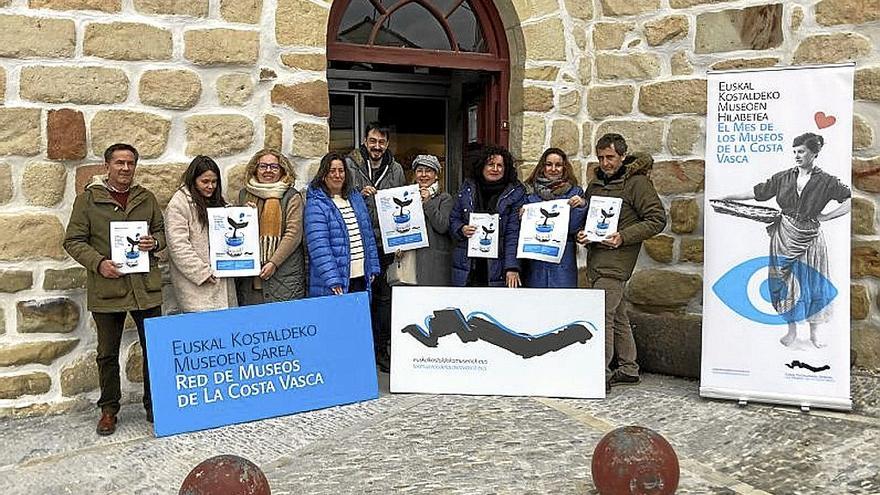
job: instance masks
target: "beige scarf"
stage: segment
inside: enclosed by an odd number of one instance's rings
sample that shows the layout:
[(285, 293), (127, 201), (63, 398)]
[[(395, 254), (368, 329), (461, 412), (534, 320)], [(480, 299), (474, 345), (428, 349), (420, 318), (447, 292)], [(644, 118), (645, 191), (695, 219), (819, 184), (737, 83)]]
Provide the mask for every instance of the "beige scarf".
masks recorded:
[(274, 254), (280, 241), (283, 230), (282, 222), (281, 199), (290, 187), (289, 183), (284, 180), (272, 183), (260, 183), (252, 176), (246, 184), (246, 190), (250, 194), (264, 200), (261, 205), (257, 201), (258, 207), (260, 242), (260, 256), (261, 264), (267, 263)]

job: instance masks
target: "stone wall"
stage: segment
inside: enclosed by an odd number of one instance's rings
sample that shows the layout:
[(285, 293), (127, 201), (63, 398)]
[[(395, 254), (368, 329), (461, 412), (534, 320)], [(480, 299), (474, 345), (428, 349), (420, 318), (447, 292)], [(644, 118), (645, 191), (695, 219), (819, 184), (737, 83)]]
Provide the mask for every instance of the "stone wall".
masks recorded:
[[(877, 239), (876, 204), (880, 190), (880, 34), (880, 4), (876, 1), (829, 0), (784, 2), (697, 0), (598, 0), (581, 4), (552, 1), (518, 3), (519, 9), (534, 16), (522, 23), (527, 42), (531, 32), (535, 38), (550, 39), (552, 30), (563, 27), (566, 48), (526, 57), (520, 107), (514, 100), (511, 107), (525, 112), (514, 116), (513, 145), (528, 168), (547, 145), (559, 145), (575, 156), (582, 174), (593, 165), (592, 143), (605, 132), (619, 132), (627, 136), (631, 149), (649, 152), (657, 159), (652, 177), (671, 219), (665, 231), (644, 244), (643, 253), (627, 294), (642, 359), (648, 369), (698, 377), (700, 328), (695, 322), (702, 310), (703, 208), (706, 89), (706, 71), (853, 61), (856, 65), (853, 159), (852, 346), (855, 367), (880, 370), (880, 283), (880, 243)], [(691, 347), (679, 353), (682, 362), (672, 363), (661, 351), (679, 346), (688, 341)], [(534, 22), (541, 27), (535, 31), (525, 30)]]
[[(237, 197), (245, 165), (252, 153), (266, 145), (281, 147), (294, 161), (301, 187), (327, 147), (329, 114), (323, 43), (330, 3), (301, 0), (13, 0), (0, 2), (0, 230), (5, 234), (0, 240), (0, 415), (37, 413), (91, 405), (97, 394), (94, 325), (85, 306), (85, 272), (61, 250), (61, 242), (74, 197), (93, 174), (103, 172), (101, 154), (107, 145), (120, 141), (131, 142), (141, 151), (138, 179), (167, 204), (188, 161), (196, 154), (212, 155), (223, 168), (228, 197)], [(125, 394), (137, 396), (141, 381), (136, 331), (125, 332), (122, 352)]]
[[(74, 197), (91, 175), (101, 171), (101, 150), (113, 141), (131, 141), (143, 152), (139, 179), (167, 203), (185, 165), (195, 153), (212, 155), (223, 167), (228, 197), (236, 197), (248, 157), (265, 144), (280, 147), (293, 158), (302, 186), (328, 145), (325, 31), (331, 3), (315, 0), (0, 0), (0, 233), (0, 324), (0, 415), (41, 413), (89, 405), (96, 397), (93, 324), (85, 308), (84, 273), (61, 249), (60, 243)], [(694, 0), (495, 0), (511, 47), (511, 147), (526, 171), (550, 144), (569, 150), (584, 178), (596, 136), (613, 130), (627, 135), (634, 149), (651, 152), (658, 159), (653, 178), (672, 217), (668, 230), (648, 243), (628, 295), (638, 314), (662, 313), (640, 319), (659, 328), (698, 328), (693, 319), (701, 310), (703, 156), (707, 70), (854, 60), (857, 64), (854, 159), (853, 340), (857, 365), (880, 369), (880, 318), (876, 300), (880, 294), (880, 238), (876, 234), (876, 195), (880, 188), (880, 25), (877, 0), (804, 0), (791, 2)], [(138, 356), (135, 332), (128, 331), (123, 346), (126, 394), (138, 394)]]

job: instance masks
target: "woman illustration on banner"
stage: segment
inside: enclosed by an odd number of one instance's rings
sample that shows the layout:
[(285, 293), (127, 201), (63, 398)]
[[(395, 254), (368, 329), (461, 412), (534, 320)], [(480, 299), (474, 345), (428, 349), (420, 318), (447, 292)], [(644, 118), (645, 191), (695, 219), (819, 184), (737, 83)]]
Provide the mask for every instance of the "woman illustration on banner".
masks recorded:
[[(516, 256), (520, 225), (519, 210), (525, 200), (525, 188), (517, 178), (513, 159), (509, 151), (502, 147), (489, 146), (484, 148), (473, 165), (470, 178), (463, 183), (450, 217), (450, 232), (456, 242), (453, 255), (452, 285), (476, 287), (505, 286), (512, 288), (521, 287), (520, 264)], [(499, 214), (498, 237), (498, 257), (494, 259), (468, 257), (468, 239), (477, 233), (477, 226), (468, 224), (472, 212), (480, 213)]]
[(290, 161), (275, 149), (265, 149), (257, 152), (248, 163), (245, 174), (246, 180), (245, 187), (240, 191), (238, 204), (255, 207), (258, 213), (261, 272), (259, 276), (238, 279), (237, 286), (239, 304), (246, 305), (292, 300), (305, 297), (305, 273), (303, 239), (303, 200), (301, 195), (293, 186), (295, 179), (294, 171)]
[(184, 313), (223, 309), (236, 306), (236, 296), (233, 278), (218, 279), (214, 274), (210, 261), (208, 218), (207, 208), (223, 207), (228, 206), (222, 195), (221, 174), (218, 165), (208, 156), (195, 156), (183, 176), (182, 184), (169, 201), (165, 214), (165, 226), (170, 266), (170, 274), (178, 306)]
[[(578, 230), (582, 228), (585, 221), (586, 211), (583, 189), (579, 187), (573, 168), (565, 152), (557, 148), (550, 148), (545, 150), (532, 172), (525, 182), (527, 193), (526, 204), (552, 200), (567, 199), (571, 208), (568, 226), (569, 233), (562, 258), (559, 264), (535, 260), (524, 260), (525, 286), (535, 288), (577, 288), (577, 266), (575, 242), (575, 236)], [(520, 217), (524, 210), (520, 209)]]
[(352, 292), (369, 291), (371, 283), (380, 272), (378, 253), (369, 213), (361, 193), (353, 188), (342, 156), (331, 152), (323, 157), (316, 175), (308, 187), (305, 214), (306, 236), (309, 255), (309, 297), (339, 295)]
[[(726, 196), (724, 200), (750, 200), (767, 201), (775, 197), (782, 213), (767, 229), (770, 235), (769, 276), (768, 284), (772, 306), (787, 321), (788, 331), (780, 340), (783, 345), (790, 346), (797, 338), (797, 323), (805, 320), (809, 323), (811, 343), (816, 347), (825, 347), (818, 335), (819, 324), (827, 321), (830, 315), (830, 301), (834, 296), (829, 283), (829, 269), (827, 248), (820, 224), (845, 215), (850, 211), (851, 190), (835, 177), (820, 169), (814, 162), (824, 144), (824, 137), (813, 133), (806, 133), (794, 138), (793, 145), (794, 158), (797, 166), (777, 173), (748, 192)], [(837, 201), (840, 205), (827, 213), (822, 212), (831, 200)]]

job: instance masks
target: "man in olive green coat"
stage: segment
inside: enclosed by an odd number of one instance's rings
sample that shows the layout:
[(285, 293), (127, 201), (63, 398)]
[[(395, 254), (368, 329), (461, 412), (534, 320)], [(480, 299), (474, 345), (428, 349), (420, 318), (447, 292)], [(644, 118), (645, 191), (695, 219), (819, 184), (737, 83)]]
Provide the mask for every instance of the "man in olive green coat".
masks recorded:
[[(143, 400), (148, 422), (152, 422), (152, 409), (144, 328), (144, 318), (161, 316), (162, 282), (156, 260), (152, 253), (165, 247), (164, 227), (161, 209), (154, 194), (133, 182), (139, 153), (129, 144), (113, 144), (104, 153), (106, 176), (96, 176), (76, 198), (66, 232), (64, 248), (73, 258), (87, 269), (87, 290), (88, 308), (92, 313), (97, 329), (97, 362), (100, 378), (101, 395), (98, 402), (102, 413), (96, 429), (98, 435), (109, 435), (115, 432), (121, 396), (120, 381), (119, 351), (126, 315), (130, 314), (136, 325), (143, 356), (144, 393)], [(122, 274), (111, 259), (110, 221), (146, 221), (149, 229), (148, 234), (140, 237), (137, 248), (148, 255), (150, 264), (149, 273)]]
[[(578, 233), (577, 241), (582, 244), (589, 244), (587, 263), (587, 274), (592, 288), (605, 290), (605, 327), (606, 391), (615, 385), (632, 385), (640, 382), (636, 347), (623, 299), (625, 285), (633, 273), (643, 241), (661, 232), (665, 227), (667, 219), (665, 210), (648, 175), (653, 165), (653, 160), (650, 155), (637, 153), (627, 156), (627, 144), (622, 135), (612, 133), (601, 136), (595, 147), (599, 165), (585, 191), (587, 202), (593, 196), (617, 197), (623, 200), (618, 220), (617, 231), (608, 235), (601, 243), (590, 243), (583, 231)], [(612, 371), (610, 367), (615, 352), (618, 357), (618, 367)]]

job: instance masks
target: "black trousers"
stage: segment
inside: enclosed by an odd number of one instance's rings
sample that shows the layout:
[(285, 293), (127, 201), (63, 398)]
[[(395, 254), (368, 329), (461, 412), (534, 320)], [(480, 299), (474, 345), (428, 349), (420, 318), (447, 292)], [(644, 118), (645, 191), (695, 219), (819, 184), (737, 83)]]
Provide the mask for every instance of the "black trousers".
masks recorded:
[(394, 254), (380, 256), (380, 272), (373, 281), (371, 285), (372, 292), (371, 309), (372, 328), (374, 340), (374, 345), (377, 352), (386, 350), (390, 344), (390, 334), (392, 301), (391, 288), (388, 284), (386, 274), (388, 268), (394, 260)]
[[(99, 374), (101, 395), (98, 401), (98, 405), (102, 411), (114, 414), (119, 412), (121, 395), (119, 353), (127, 311), (108, 313), (92, 313), (97, 329), (97, 363)], [(144, 326), (144, 319), (162, 316), (161, 306), (142, 310), (129, 311), (137, 327), (139, 342), (143, 355), (143, 364), (144, 386), (143, 403), (146, 410), (150, 411), (152, 407)]]
[(367, 289), (366, 277), (362, 276), (360, 277), (353, 278), (349, 280), (349, 288), (348, 293), (361, 292), (365, 292)]

